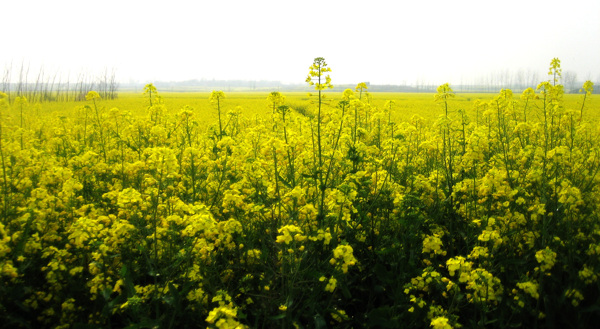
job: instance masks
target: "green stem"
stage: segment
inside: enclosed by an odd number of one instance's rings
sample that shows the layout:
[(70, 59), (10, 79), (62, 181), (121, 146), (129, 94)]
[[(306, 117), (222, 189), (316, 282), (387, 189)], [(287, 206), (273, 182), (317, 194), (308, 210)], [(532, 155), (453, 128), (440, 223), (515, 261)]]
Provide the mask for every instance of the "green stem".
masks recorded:
[(100, 135), (102, 150), (103, 156), (106, 164), (107, 163), (108, 163), (107, 159), (107, 155), (106, 153), (104, 136), (98, 109), (96, 103), (95, 99), (93, 99), (93, 101), (96, 117), (98, 127)]
[(587, 91), (585, 95), (584, 93), (584, 98), (581, 106), (580, 113), (579, 123), (581, 124), (581, 123), (583, 112), (584, 107), (587, 96)]
[(220, 141), (223, 135), (222, 124), (221, 118), (220, 103), (220, 97), (217, 97), (217, 108), (218, 112), (219, 130), (219, 139)]
[(3, 152), (2, 141), (2, 126), (0, 122), (0, 156), (2, 164), (3, 180), (3, 195), (4, 199), (3, 206), (3, 210), (4, 216), (2, 217), (6, 220), (8, 220), (8, 199), (9, 201), (8, 192), (8, 187), (6, 170), (6, 166)]

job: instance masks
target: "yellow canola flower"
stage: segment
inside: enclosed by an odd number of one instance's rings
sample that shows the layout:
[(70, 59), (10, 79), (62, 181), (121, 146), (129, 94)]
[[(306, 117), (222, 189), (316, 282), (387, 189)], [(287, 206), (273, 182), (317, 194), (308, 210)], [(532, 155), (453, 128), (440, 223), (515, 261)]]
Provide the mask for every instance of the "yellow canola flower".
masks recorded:
[(216, 307), (211, 310), (205, 320), (207, 322), (210, 324), (214, 324), (216, 328), (223, 329), (242, 329), (247, 327), (236, 320), (238, 312), (238, 308), (234, 306), (230, 296), (225, 292), (221, 290), (217, 292), (217, 296), (213, 297), (212, 302), (218, 302), (219, 306)]
[(278, 106), (282, 105), (285, 103), (285, 99), (286, 97), (279, 92), (277, 91), (273, 91), (267, 96), (267, 100), (273, 107), (274, 108)]
[(434, 101), (439, 102), (443, 101), (447, 101), (450, 98), (456, 97), (449, 83), (446, 83), (441, 85), (437, 88), (437, 92), (434, 96)]
[(328, 227), (326, 232), (322, 229), (318, 229), (317, 234), (316, 236), (311, 236), (307, 238), (312, 241), (316, 241), (323, 240), (323, 241), (325, 245), (329, 245), (330, 242), (332, 238), (331, 232), (330, 234), (329, 229)]
[(592, 268), (590, 268), (587, 264), (585, 265), (584, 265), (583, 269), (579, 271), (579, 278), (587, 284), (591, 284), (597, 281), (598, 281), (598, 274), (596, 274)]
[(584, 296), (583, 295), (579, 290), (575, 289), (568, 289), (565, 293), (565, 297), (571, 299), (571, 304), (575, 307), (579, 306), (580, 302), (584, 300)]
[(99, 99), (100, 97), (100, 95), (95, 91), (89, 91), (85, 97), (87, 101), (88, 100)]
[(487, 229), (482, 231), (482, 233), (478, 236), (478, 240), (482, 242), (494, 241), (494, 246), (497, 247), (501, 244), (503, 240), (500, 236), (500, 233), (496, 230), (489, 230)]
[(442, 250), (443, 243), (440, 238), (439, 234), (429, 235), (424, 238), (423, 243), (422, 253), (427, 254), (429, 253), (431, 258), (434, 255), (446, 255), (446, 251)]
[(354, 91), (351, 89), (345, 89), (342, 96), (342, 99), (347, 101), (355, 97)]
[(261, 250), (257, 249), (252, 249), (247, 251), (247, 257), (249, 262), (253, 263), (259, 261), (262, 253)]
[(343, 273), (348, 273), (348, 266), (354, 266), (357, 261), (353, 254), (353, 248), (348, 245), (339, 245), (334, 249), (333, 254), (333, 258), (329, 260), (332, 265), (337, 265), (337, 260), (342, 260), (342, 265), (337, 267), (341, 267)]
[(189, 301), (193, 302), (197, 302), (204, 303), (206, 300), (207, 296), (203, 289), (201, 288), (196, 288), (198, 289), (191, 290), (186, 297)]
[(294, 240), (300, 242), (306, 239), (306, 236), (302, 235), (302, 230), (298, 227), (294, 225), (286, 225), (277, 230), (281, 234), (277, 236), (276, 241), (277, 243), (281, 243), (290, 244)]
[(449, 272), (450, 276), (454, 276), (457, 270), (459, 273), (459, 281), (465, 283), (468, 279), (468, 274), (471, 270), (473, 262), (467, 262), (465, 258), (461, 256), (456, 256), (458, 257), (451, 258), (447, 260), (446, 265)]
[(593, 88), (594, 84), (592, 81), (589, 80), (585, 81), (583, 85), (582, 90), (579, 91), (585, 91), (587, 95), (591, 95), (592, 91), (593, 93)]
[(209, 97), (210, 102), (212, 103), (216, 103), (225, 98), (225, 93), (222, 91), (212, 91)]
[(493, 276), (493, 274), (481, 268), (476, 269), (471, 271), (466, 288), (473, 291), (473, 295), (468, 297), (470, 302), (480, 302), (497, 301), (499, 296), (503, 293), (503, 288), (499, 279)]
[(126, 188), (119, 193), (117, 200), (117, 205), (120, 207), (124, 208), (129, 207), (134, 204), (141, 205), (143, 202), (142, 196), (140, 192), (133, 188)]
[(0, 263), (0, 275), (9, 277), (13, 278), (17, 278), (18, 277), (18, 273), (17, 268), (14, 267), (12, 262), (13, 261), (9, 260), (3, 263)]
[[(309, 73), (306, 79), (306, 81), (309, 85), (314, 86), (316, 90), (323, 90), (327, 88), (333, 88), (333, 85), (331, 85), (331, 79), (329, 75), (324, 76), (326, 72), (331, 72), (331, 68), (328, 67), (325, 59), (321, 57), (317, 57), (312, 64), (309, 69)], [(323, 83), (323, 77), (325, 81)]]
[(435, 329), (452, 329), (452, 326), (447, 322), (449, 322), (448, 318), (444, 317), (437, 317), (433, 319), (432, 319), (429, 326)]
[(537, 251), (535, 255), (536, 259), (540, 265), (540, 269), (543, 271), (549, 271), (554, 265), (556, 260), (557, 254), (548, 247), (545, 247), (547, 248)]
[(331, 277), (328, 281), (327, 285), (326, 286), (324, 289), (325, 291), (333, 293), (337, 285), (337, 279), (336, 279), (333, 277)]
[(489, 251), (487, 247), (477, 246), (475, 246), (472, 251), (468, 256), (468, 258), (474, 259), (485, 258), (489, 257)]
[(526, 282), (521, 282), (517, 283), (517, 287), (525, 292), (535, 299), (539, 298), (538, 286), (539, 286), (537, 282), (533, 281), (528, 281)]
[(340, 309), (338, 309), (334, 312), (330, 313), (331, 317), (336, 321), (338, 322), (342, 322), (348, 319), (348, 317), (345, 311)]

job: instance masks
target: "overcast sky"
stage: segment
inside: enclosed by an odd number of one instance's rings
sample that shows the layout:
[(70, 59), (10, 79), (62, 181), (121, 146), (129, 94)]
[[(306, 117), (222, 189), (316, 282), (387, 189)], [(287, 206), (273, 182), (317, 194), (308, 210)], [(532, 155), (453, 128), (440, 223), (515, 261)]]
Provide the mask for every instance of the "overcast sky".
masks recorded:
[(314, 57), (324, 57), (332, 70), (331, 75), (334, 84), (368, 81), (374, 84), (409, 84), (418, 79), (436, 83), (448, 82), (458, 84), (465, 80), (505, 70), (536, 70), (544, 78), (552, 58), (559, 57), (563, 70), (576, 72), (579, 79), (600, 79), (600, 0), (558, 1), (513, 1), (461, 0), (447, 1), (319, 0), (220, 0), (206, 1), (56, 0), (6, 0), (2, 5), (0, 16), (0, 68), (13, 67), (13, 72), (24, 63), (34, 72), (41, 66), (47, 71), (75, 75), (83, 71), (94, 74), (106, 68), (115, 69), (119, 80), (145, 82), (196, 79), (278, 80), (287, 83), (303, 83)]

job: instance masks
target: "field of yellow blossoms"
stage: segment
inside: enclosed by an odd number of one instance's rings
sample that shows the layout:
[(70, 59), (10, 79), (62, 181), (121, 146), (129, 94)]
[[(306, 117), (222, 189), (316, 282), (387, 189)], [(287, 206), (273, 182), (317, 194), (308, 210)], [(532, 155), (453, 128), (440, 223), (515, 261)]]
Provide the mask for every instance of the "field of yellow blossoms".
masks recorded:
[(151, 83), (140, 95), (110, 102), (89, 91), (85, 102), (31, 104), (24, 98), (0, 94), (0, 328), (294, 328), (541, 328), (592, 327), (600, 321), (600, 135), (592, 83), (587, 81), (578, 96), (564, 95), (560, 80), (560, 65), (552, 61), (549, 80), (517, 94), (505, 89), (487, 99), (459, 102), (449, 84), (441, 85), (435, 95), (427, 95), (433, 116), (425, 116), (416, 107), (410, 115), (397, 113), (411, 100), (386, 101), (368, 93), (367, 84), (333, 94), (326, 61), (316, 58), (306, 81), (314, 87), (313, 95), (288, 99), (280, 92), (260, 94), (251, 116), (243, 101), (235, 107), (226, 93), (218, 90), (203, 98), (204, 107), (171, 107)]

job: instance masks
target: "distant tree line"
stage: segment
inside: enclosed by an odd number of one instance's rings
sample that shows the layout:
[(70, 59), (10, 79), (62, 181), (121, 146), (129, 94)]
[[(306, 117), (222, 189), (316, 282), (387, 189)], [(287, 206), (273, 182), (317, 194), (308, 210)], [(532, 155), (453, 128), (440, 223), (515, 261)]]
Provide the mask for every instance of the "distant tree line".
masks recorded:
[[(237, 91), (271, 91), (274, 89), (280, 89), (287, 85), (285, 85), (279, 81), (265, 80), (230, 80), (208, 79), (191, 79), (193, 80), (175, 81), (156, 81), (152, 82), (154, 86), (163, 91), (177, 92), (196, 91), (202, 91), (209, 92), (216, 89), (222, 90), (226, 92)], [(121, 90), (141, 90), (148, 82), (129, 82), (121, 85)]]
[(117, 82), (115, 69), (110, 70), (106, 67), (100, 74), (94, 75), (87, 73), (79, 73), (75, 81), (71, 81), (71, 77), (64, 77), (57, 72), (49, 73), (42, 67), (36, 72), (30, 72), (30, 66), (22, 63), (19, 68), (12, 65), (5, 67), (0, 84), (0, 90), (8, 95), (10, 101), (16, 97), (25, 97), (28, 101), (33, 102), (70, 101), (80, 101), (85, 100), (85, 96), (88, 92), (93, 90), (99, 93), (102, 98), (107, 99), (114, 99), (118, 97), (119, 83)]
[[(494, 93), (502, 89), (510, 89), (516, 92), (522, 91), (528, 88), (535, 88), (541, 82), (549, 80), (547, 75), (542, 75), (538, 72), (534, 70), (525, 70), (521, 69), (514, 72), (508, 69), (504, 69), (474, 78), (462, 78), (458, 81), (450, 81), (455, 91), (460, 92), (486, 92)], [(580, 80), (576, 72), (570, 71), (564, 71), (560, 79), (560, 83), (564, 86), (565, 93), (578, 93), (582, 86), (585, 80), (592, 80), (590, 77)], [(443, 82), (439, 81), (428, 81), (424, 79), (417, 79), (414, 87), (419, 92), (430, 92), (435, 91), (436, 86)], [(596, 83), (600, 83), (600, 76), (598, 76)]]
[[(93, 90), (99, 93), (103, 99), (117, 99), (119, 91), (140, 91), (147, 82), (141, 83), (132, 82), (126, 83), (118, 83), (115, 70), (106, 68), (98, 74), (80, 72), (74, 80), (72, 76), (64, 76), (59, 72), (50, 73), (42, 67), (37, 71), (33, 72), (28, 65), (22, 62), (20, 66), (7, 65), (0, 74), (0, 91), (9, 95), (9, 101), (19, 96), (24, 96), (31, 102), (68, 101), (83, 101), (87, 93)], [(285, 84), (279, 81), (267, 80), (229, 80), (207, 79), (194, 79), (182, 81), (157, 81), (153, 82), (156, 87), (164, 91), (181, 92), (209, 91), (217, 89), (227, 91), (310, 91), (305, 84)], [(549, 79), (535, 70), (522, 70), (513, 71), (506, 69), (473, 78), (462, 78), (457, 81), (449, 81), (456, 92), (487, 92), (494, 93), (501, 89), (510, 89), (517, 93), (529, 87), (534, 88), (541, 82)], [(438, 85), (447, 81), (430, 80), (419, 78), (412, 83), (405, 81), (401, 84), (369, 85), (370, 90), (374, 92), (423, 92), (428, 93), (435, 92)], [(560, 82), (564, 85), (566, 93), (577, 93), (583, 84), (583, 80), (591, 80), (590, 76), (580, 81), (576, 73), (571, 71), (563, 71)], [(334, 85), (334, 91), (342, 91), (348, 88), (353, 89), (355, 85), (347, 84)], [(600, 75), (594, 83), (600, 84)], [(596, 88), (595, 93), (600, 92), (600, 88)]]
[[(312, 90), (304, 84), (285, 84), (279, 81), (263, 80), (237, 80), (195, 79), (183, 81), (154, 81), (154, 85), (161, 90), (172, 92), (209, 92), (216, 89), (229, 92), (234, 91), (269, 91), (308, 92)], [(533, 70), (519, 70), (514, 72), (507, 69), (478, 77), (467, 79), (463, 78), (456, 81), (449, 81), (456, 92), (468, 92), (495, 93), (502, 89), (510, 89), (517, 93), (531, 87), (535, 89), (538, 84), (548, 80), (547, 76)], [(370, 91), (377, 92), (405, 92), (428, 93), (436, 92), (437, 86), (448, 81), (428, 80), (420, 78), (411, 83), (406, 81), (401, 84), (371, 84), (367, 82)], [(570, 71), (564, 71), (559, 83), (563, 84), (566, 93), (578, 93), (584, 81), (578, 78), (577, 73)], [(139, 92), (146, 83), (137, 82), (121, 84), (121, 90)], [(332, 91), (341, 92), (347, 89), (353, 89), (356, 84), (335, 84)], [(596, 85), (600, 83), (600, 77), (598, 77)], [(599, 92), (600, 88), (596, 88), (595, 93)], [(588, 76), (585, 80), (591, 80)]]

